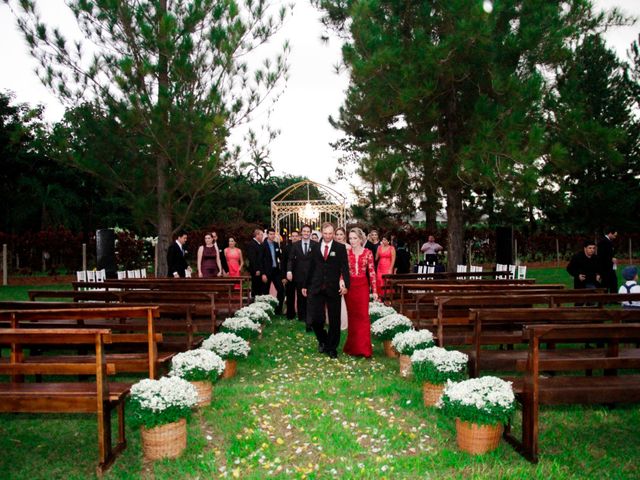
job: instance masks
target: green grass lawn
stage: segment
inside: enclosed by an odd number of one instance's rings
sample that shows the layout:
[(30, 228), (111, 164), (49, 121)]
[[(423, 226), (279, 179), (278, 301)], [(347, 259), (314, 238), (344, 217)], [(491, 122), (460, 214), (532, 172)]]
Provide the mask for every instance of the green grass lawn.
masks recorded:
[[(128, 446), (105, 478), (154, 478), (159, 479), (194, 478), (236, 478), (251, 479), (274, 478), (354, 479), (457, 478), (517, 479), (534, 478), (640, 478), (640, 437), (634, 429), (640, 421), (638, 405), (615, 408), (574, 406), (542, 408), (540, 430), (541, 457), (538, 465), (528, 463), (503, 441), (494, 453), (473, 457), (456, 449), (454, 422), (423, 406), (420, 385), (416, 381), (399, 377), (397, 360), (384, 358), (380, 344), (375, 345), (372, 361), (341, 355), (337, 361), (317, 353), (313, 335), (305, 334), (300, 323), (278, 318), (265, 332), (264, 338), (254, 342), (251, 357), (239, 363), (238, 376), (215, 384), (213, 404), (194, 415), (189, 424), (188, 449), (180, 459), (146, 463), (142, 459), (139, 432), (127, 427)], [(33, 415), (1, 414), (0, 419), (0, 479), (92, 478), (97, 457), (95, 417), (88, 415)]]

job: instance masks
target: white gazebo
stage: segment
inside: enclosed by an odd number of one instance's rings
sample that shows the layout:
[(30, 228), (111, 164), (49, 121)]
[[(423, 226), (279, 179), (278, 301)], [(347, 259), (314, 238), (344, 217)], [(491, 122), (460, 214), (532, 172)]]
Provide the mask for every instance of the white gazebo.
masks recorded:
[(271, 198), (271, 223), (276, 231), (288, 234), (293, 231), (299, 230), (304, 224), (308, 224), (317, 231), (324, 222), (331, 222), (338, 226), (346, 226), (346, 197), (330, 187), (306, 180), (292, 185)]

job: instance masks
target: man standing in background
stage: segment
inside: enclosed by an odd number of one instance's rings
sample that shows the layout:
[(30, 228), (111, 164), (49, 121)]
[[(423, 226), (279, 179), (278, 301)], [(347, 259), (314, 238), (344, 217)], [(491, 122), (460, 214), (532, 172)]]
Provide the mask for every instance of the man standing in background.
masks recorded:
[(618, 234), (617, 230), (610, 228), (605, 230), (605, 236), (597, 243), (597, 255), (600, 266), (600, 270), (602, 277), (602, 286), (607, 289), (607, 293), (617, 293), (618, 289), (618, 284), (616, 270), (617, 264), (617, 260), (615, 257), (615, 251), (613, 242), (617, 239)]
[(288, 267), (289, 261), (296, 243), (301, 240), (298, 231), (292, 231), (289, 237), (289, 243), (282, 248), (282, 268), (283, 272), (282, 279), (285, 288), (286, 308), (286, 317), (290, 320), (294, 320), (296, 316), (296, 311), (295, 307), (296, 303), (296, 290), (294, 282), (288, 278)]

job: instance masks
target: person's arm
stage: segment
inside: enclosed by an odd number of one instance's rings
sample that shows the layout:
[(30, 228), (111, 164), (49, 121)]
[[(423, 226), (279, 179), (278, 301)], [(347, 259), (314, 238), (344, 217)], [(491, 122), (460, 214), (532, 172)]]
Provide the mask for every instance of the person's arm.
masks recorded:
[(221, 254), (220, 250), (219, 250), (216, 245), (217, 256), (216, 254), (216, 261), (218, 269), (218, 275), (216, 276), (221, 276), (223, 275), (223, 271), (221, 261), (221, 257), (220, 259)]
[(347, 254), (346, 247), (344, 249), (340, 249), (341, 257), (341, 268), (342, 280), (344, 283), (344, 288), (341, 288), (341, 292), (343, 295), (347, 293), (350, 286), (350, 275), (348, 258)]
[(289, 255), (287, 262), (287, 264), (285, 267), (286, 273), (286, 277), (288, 281), (293, 281), (293, 273), (294, 265), (297, 260), (296, 248), (296, 244), (293, 244), (290, 250)]
[(197, 265), (198, 275), (199, 277), (203, 277), (202, 267), (201, 267), (204, 248), (202, 245), (198, 248), (197, 257)]
[(420, 251), (424, 253), (426, 252), (427, 248), (427, 247), (426, 243), (424, 243), (421, 248)]

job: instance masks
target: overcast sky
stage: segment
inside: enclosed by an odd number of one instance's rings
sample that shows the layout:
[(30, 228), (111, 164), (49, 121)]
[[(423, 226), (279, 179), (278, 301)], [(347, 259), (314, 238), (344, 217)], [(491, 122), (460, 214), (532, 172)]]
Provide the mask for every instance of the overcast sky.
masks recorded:
[[(327, 120), (330, 115), (335, 114), (342, 102), (349, 77), (344, 73), (337, 75), (333, 67), (340, 61), (340, 42), (332, 37), (327, 44), (319, 40), (323, 32), (318, 13), (307, 0), (298, 0), (291, 16), (277, 39), (288, 38), (292, 45), (289, 82), (275, 109), (270, 122), (282, 132), (271, 146), (271, 159), (278, 175), (285, 173), (305, 176), (324, 184), (334, 174), (338, 157), (328, 144), (339, 137), (339, 132), (332, 129)], [(51, 121), (58, 120), (63, 114), (63, 107), (51, 93), (43, 86), (33, 71), (37, 63), (29, 56), (23, 39), (15, 26), (15, 21), (9, 9), (3, 2), (0, 6), (0, 44), (2, 48), (2, 72), (0, 76), (0, 90), (10, 90), (15, 92), (17, 101), (33, 104), (42, 103), (46, 106), (46, 118)], [(63, 0), (38, 0), (43, 17), (64, 29), (74, 19), (66, 9)], [(631, 27), (617, 28), (606, 36), (610, 45), (624, 58), (631, 42), (638, 37), (639, 25)], [(640, 17), (640, 0), (596, 0), (597, 8), (612, 8), (616, 6), (629, 14)], [(345, 184), (340, 184), (336, 187), (347, 195), (348, 189)]]

